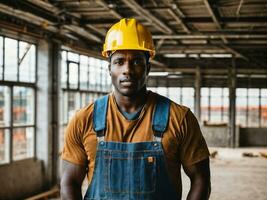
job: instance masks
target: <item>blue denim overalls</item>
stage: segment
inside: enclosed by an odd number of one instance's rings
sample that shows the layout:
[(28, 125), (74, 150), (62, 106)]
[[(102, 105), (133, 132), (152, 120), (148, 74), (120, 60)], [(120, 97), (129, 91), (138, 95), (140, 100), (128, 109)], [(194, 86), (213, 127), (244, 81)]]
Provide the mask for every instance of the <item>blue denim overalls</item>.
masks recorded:
[(121, 142), (108, 142), (104, 141), (104, 135), (106, 124), (106, 118), (108, 102), (108, 96), (104, 96), (96, 101), (94, 105), (94, 109), (93, 118), (94, 128), (97, 133), (98, 142), (94, 173), (91, 183), (88, 188), (84, 198), (86, 200), (175, 200), (180, 199), (180, 195), (177, 195), (169, 179), (166, 168), (166, 164), (163, 150), (161, 140), (168, 123), (170, 102), (166, 97), (159, 96), (153, 116), (152, 126), (154, 133), (154, 141), (148, 142), (127, 143)]

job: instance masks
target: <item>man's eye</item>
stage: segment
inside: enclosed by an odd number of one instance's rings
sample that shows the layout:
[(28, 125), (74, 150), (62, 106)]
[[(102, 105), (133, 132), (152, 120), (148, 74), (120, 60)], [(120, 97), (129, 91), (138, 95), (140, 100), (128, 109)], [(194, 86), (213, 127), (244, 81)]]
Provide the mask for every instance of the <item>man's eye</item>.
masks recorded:
[(123, 65), (123, 61), (122, 60), (118, 60), (114, 62), (114, 64), (119, 65)]
[(140, 65), (144, 63), (140, 60), (134, 60), (133, 63), (135, 65)]

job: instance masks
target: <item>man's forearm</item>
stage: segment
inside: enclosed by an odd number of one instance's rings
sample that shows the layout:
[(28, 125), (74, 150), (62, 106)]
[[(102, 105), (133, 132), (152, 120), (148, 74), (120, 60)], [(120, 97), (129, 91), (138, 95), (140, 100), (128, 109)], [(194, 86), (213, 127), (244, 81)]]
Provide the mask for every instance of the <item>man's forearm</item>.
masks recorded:
[(198, 179), (200, 180), (191, 180), (191, 185), (190, 190), (187, 197), (187, 200), (204, 200), (209, 199), (211, 188), (211, 186), (210, 181), (205, 181), (202, 179)]

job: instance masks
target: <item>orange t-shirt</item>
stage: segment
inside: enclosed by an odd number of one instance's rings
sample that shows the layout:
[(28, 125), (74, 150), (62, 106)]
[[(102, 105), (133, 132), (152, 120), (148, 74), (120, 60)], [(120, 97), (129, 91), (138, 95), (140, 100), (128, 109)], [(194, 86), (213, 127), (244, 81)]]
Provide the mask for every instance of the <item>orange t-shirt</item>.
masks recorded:
[[(167, 128), (162, 139), (162, 143), (167, 163), (167, 167), (171, 180), (176, 187), (179, 194), (181, 191), (181, 165), (191, 165), (209, 157), (209, 152), (205, 141), (203, 137), (197, 120), (191, 111), (187, 107), (171, 102), (169, 120)], [(65, 135), (64, 147), (62, 154), (62, 159), (78, 165), (83, 165), (88, 168), (88, 172), (87, 176), (90, 184), (92, 179), (95, 163), (95, 159), (97, 147), (97, 140), (96, 133), (93, 128), (93, 112), (94, 104), (92, 103), (78, 111), (69, 123), (66, 130)], [(156, 104), (157, 94), (149, 91), (147, 101), (142, 110), (138, 118), (134, 120), (127, 120), (118, 109), (113, 93), (109, 94), (107, 117), (105, 136), (105, 141), (130, 142), (137, 142), (152, 141), (153, 139), (152, 121), (153, 117), (153, 112)]]

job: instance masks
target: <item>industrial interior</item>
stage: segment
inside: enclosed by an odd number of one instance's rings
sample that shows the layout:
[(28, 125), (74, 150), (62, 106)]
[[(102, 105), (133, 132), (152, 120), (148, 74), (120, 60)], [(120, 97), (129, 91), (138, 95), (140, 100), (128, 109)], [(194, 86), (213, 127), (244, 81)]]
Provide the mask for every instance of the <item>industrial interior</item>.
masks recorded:
[[(74, 113), (99, 97), (112, 91), (111, 81), (108, 71), (108, 62), (101, 54), (106, 32), (115, 23), (124, 18), (134, 18), (148, 28), (152, 34), (156, 50), (156, 56), (151, 62), (151, 69), (147, 85), (148, 89), (168, 97), (175, 102), (189, 107), (197, 118), (204, 136), (213, 156), (228, 151), (253, 150), (242, 154), (253, 157), (254, 161), (251, 170), (261, 169), (256, 177), (260, 178), (259, 188), (267, 184), (267, 73), (267, 0), (261, 0), (109, 0), (1, 0), (0, 5), (0, 184), (0, 199), (60, 199), (61, 152), (63, 146), (64, 130)], [(226, 195), (231, 192), (216, 189), (217, 179), (225, 183), (213, 173), (212, 190), (211, 199), (220, 199), (216, 192)], [(253, 196), (246, 199), (266, 199), (267, 193), (263, 190)], [(211, 164), (211, 172), (216, 164), (214, 160)], [(220, 164), (220, 174), (225, 170)]]

